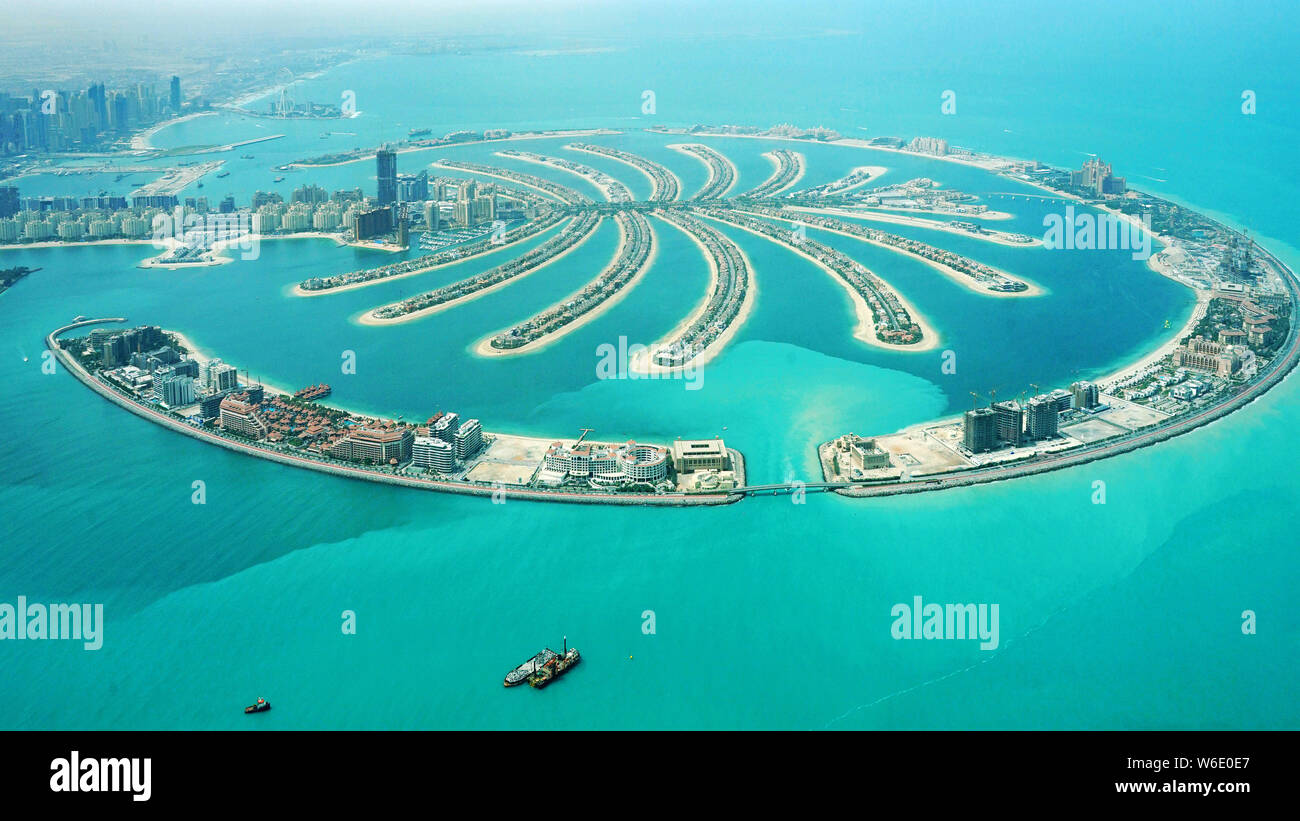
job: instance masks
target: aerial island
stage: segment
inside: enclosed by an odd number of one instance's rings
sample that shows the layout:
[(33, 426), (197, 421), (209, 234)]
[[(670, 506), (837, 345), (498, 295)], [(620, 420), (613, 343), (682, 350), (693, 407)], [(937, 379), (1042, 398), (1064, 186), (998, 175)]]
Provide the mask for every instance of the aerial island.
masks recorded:
[[(759, 283), (750, 259), (721, 228), (743, 231), (805, 258), (842, 287), (857, 322), (853, 337), (875, 349), (913, 354), (937, 349), (941, 334), (886, 277), (814, 237), (817, 231), (844, 236), (924, 263), (957, 285), (984, 296), (1021, 299), (1043, 296), (1045, 289), (1021, 275), (866, 223), (904, 225), (1014, 247), (1041, 247), (1047, 239), (999, 231), (984, 224), (1011, 216), (924, 177), (872, 188), (886, 167), (862, 163), (830, 182), (800, 189), (806, 165), (803, 153), (785, 147), (769, 151), (772, 175), (738, 195), (736, 165), (708, 142), (721, 137), (818, 143), (910, 154), (970, 165), (1036, 189), (1160, 244), (1147, 266), (1197, 292), (1197, 305), (1182, 328), (1139, 362), (1110, 375), (1058, 386), (1032, 384), (1016, 398), (976, 397), (970, 411), (891, 432), (834, 432), (817, 448), (822, 481), (749, 484), (740, 452), (715, 439), (679, 439), (669, 443), (595, 442), (584, 429), (576, 439), (545, 440), (485, 432), (480, 421), (439, 409), (421, 424), (372, 417), (325, 405), (328, 385), (291, 392), (265, 386), (195, 349), (181, 333), (145, 326), (68, 335), (74, 329), (124, 320), (80, 318), (48, 335), (47, 345), (70, 372), (102, 396), (149, 420), (227, 448), (281, 462), (351, 477), (436, 490), (527, 499), (634, 504), (720, 504), (759, 494), (815, 490), (857, 497), (926, 491), (1005, 479), (1074, 465), (1143, 447), (1206, 424), (1249, 403), (1282, 379), (1300, 358), (1293, 316), (1300, 288), (1293, 271), (1247, 236), (1186, 207), (1132, 189), (1098, 158), (1073, 171), (961, 149), (935, 137), (848, 139), (825, 129), (696, 126), (648, 131), (689, 137), (667, 148), (701, 161), (709, 173), (704, 185), (688, 195), (667, 167), (625, 150), (581, 141), (562, 146), (567, 152), (603, 157), (637, 170), (651, 183), (645, 201), (607, 173), (564, 156), (503, 147), (499, 158), (568, 172), (601, 192), (598, 200), (571, 187), (504, 166), (440, 159), (432, 167), (461, 176), (433, 179), (438, 193), (424, 212), (424, 247), (436, 250), (394, 264), (300, 281), (292, 293), (313, 296), (421, 274), (496, 254), (509, 257), (485, 271), (363, 312), (355, 321), (380, 326), (423, 319), (534, 275), (582, 245), (608, 220), (618, 229), (619, 243), (611, 259), (577, 292), (507, 328), (487, 333), (472, 350), (486, 360), (538, 351), (595, 318), (633, 290), (656, 257), (656, 228), (679, 230), (697, 246), (710, 271), (709, 286), (677, 327), (629, 363), (639, 373), (667, 374), (702, 365), (723, 351), (748, 319)], [(444, 221), (462, 233), (438, 239)], [(27, 271), (14, 270), (4, 280), (10, 286)], [(382, 180), (388, 158), (377, 152)], [(406, 231), (404, 218), (388, 230)]]

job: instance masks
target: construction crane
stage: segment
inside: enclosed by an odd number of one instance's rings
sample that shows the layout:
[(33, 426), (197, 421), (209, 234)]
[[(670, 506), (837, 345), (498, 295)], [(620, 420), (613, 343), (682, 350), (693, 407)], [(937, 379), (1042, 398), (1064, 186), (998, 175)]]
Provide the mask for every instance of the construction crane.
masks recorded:
[(973, 391), (969, 391), (970, 395), (974, 398), (973, 403), (972, 410), (978, 409), (978, 403), (980, 395)]

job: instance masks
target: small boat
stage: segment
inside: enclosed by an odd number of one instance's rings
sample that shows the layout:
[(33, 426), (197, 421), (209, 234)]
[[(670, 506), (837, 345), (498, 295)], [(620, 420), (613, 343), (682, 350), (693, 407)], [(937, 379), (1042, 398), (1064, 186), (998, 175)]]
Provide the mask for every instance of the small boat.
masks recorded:
[(285, 178), (283, 176), (279, 176), (279, 177), (274, 178), (273, 182), (276, 183), (283, 182)]
[(245, 714), (257, 713), (262, 712), (269, 711), (271, 707), (270, 703), (263, 698), (259, 697), (255, 704), (247, 706), (244, 710)]

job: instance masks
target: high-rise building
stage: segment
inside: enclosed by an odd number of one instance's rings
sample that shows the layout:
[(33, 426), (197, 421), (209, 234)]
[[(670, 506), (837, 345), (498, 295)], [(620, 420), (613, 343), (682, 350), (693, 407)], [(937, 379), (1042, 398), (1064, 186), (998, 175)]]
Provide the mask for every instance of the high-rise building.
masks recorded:
[(17, 213), (20, 209), (19, 192), (17, 186), (0, 186), (0, 218), (6, 218), (11, 217)]
[(390, 205), (397, 201), (397, 175), (396, 152), (386, 149), (379, 149), (376, 153), (378, 189), (377, 201), (380, 206)]
[(482, 445), (482, 433), (480, 421), (476, 419), (470, 419), (454, 433), (454, 440), (456, 459), (463, 461), (475, 455), (480, 449)]
[(416, 175), (402, 174), (397, 175), (398, 198), (403, 202), (420, 202), (428, 199), (429, 190), (427, 169)]
[(219, 364), (209, 369), (208, 380), (208, 385), (212, 390), (219, 391), (233, 390), (238, 387), (237, 378), (238, 372), (235, 367), (225, 364)]
[(455, 469), (456, 450), (453, 445), (441, 439), (429, 436), (416, 436), (413, 442), (412, 451), (412, 462), (416, 467), (433, 470), (442, 474), (451, 474)]
[(430, 232), (437, 232), (441, 226), (441, 221), (438, 202), (433, 200), (425, 202), (423, 209), (423, 215), (425, 224)]
[(154, 397), (170, 408), (182, 407), (193, 403), (195, 398), (194, 385), (194, 378), (176, 373), (160, 372), (154, 377)]
[(454, 438), (460, 426), (459, 418), (457, 413), (451, 412), (442, 415), (432, 422), (430, 426), (431, 434), (435, 437), (447, 442), (454, 444)]
[(997, 436), (999, 443), (1019, 446), (1023, 440), (1024, 422), (1024, 411), (1018, 402), (1011, 400), (995, 403), (991, 407), (995, 415), (997, 426)]
[(1114, 177), (1112, 173), (1112, 166), (1095, 157), (1085, 162), (1081, 169), (1070, 173), (1070, 183), (1072, 187), (1085, 189), (1096, 196), (1111, 195), (1123, 195), (1126, 190), (1126, 183), (1124, 178)]
[(472, 201), (459, 199), (453, 205), (453, 221), (456, 227), (468, 227), (475, 224), (474, 212)]
[(964, 444), (967, 450), (976, 453), (995, 449), (997, 442), (997, 418), (993, 410), (989, 408), (978, 408), (964, 413), (963, 428)]
[(1058, 436), (1059, 419), (1056, 402), (1049, 397), (1045, 395), (1032, 398), (1027, 404), (1026, 413), (1026, 433), (1030, 439), (1049, 439)]
[(1073, 397), (1073, 407), (1080, 409), (1090, 409), (1096, 407), (1099, 403), (1099, 388), (1089, 381), (1078, 381), (1071, 384), (1071, 390)]
[(494, 194), (485, 196), (475, 197), (472, 201), (472, 211), (475, 224), (481, 224), (492, 221), (497, 217), (496, 200)]
[(170, 107), (174, 113), (179, 113), (181, 109), (181, 96), (180, 77), (173, 75), (170, 80)]
[(391, 208), (383, 207), (371, 210), (358, 212), (354, 215), (352, 223), (353, 232), (357, 241), (389, 233), (393, 230), (393, 213)]

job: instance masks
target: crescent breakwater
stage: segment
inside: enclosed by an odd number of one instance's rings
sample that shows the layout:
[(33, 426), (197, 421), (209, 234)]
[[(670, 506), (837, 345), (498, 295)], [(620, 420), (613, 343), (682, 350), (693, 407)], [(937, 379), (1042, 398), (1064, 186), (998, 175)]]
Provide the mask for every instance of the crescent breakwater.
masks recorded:
[[(175, 432), (233, 451), (293, 467), (308, 469), (341, 477), (425, 490), (491, 498), (572, 503), (650, 506), (688, 506), (729, 504), (741, 499), (744, 495), (732, 492), (700, 493), (639, 493), (566, 489), (544, 489), (506, 485), (500, 482), (479, 482), (444, 480), (407, 475), (326, 461), (315, 457), (273, 449), (226, 433), (198, 427), (171, 413), (141, 402), (88, 370), (56, 340), (70, 330), (93, 325), (126, 322), (126, 317), (111, 318), (80, 319), (51, 331), (45, 338), (46, 346), (76, 379), (102, 397), (135, 415)], [(485, 434), (491, 446), (504, 439), (508, 445), (541, 442), (535, 438)], [(738, 451), (728, 448), (727, 455), (738, 478), (744, 480), (744, 459)]]
[[(917, 434), (951, 450), (951, 461), (889, 462), (896, 475), (886, 478), (862, 468), (856, 476), (838, 464), (835, 449), (869, 451), (877, 446), (849, 433), (818, 448), (824, 479), (816, 488), (854, 496), (888, 495), (975, 484), (1054, 470), (1134, 450), (1199, 427), (1239, 409), (1282, 380), (1294, 367), (1299, 355), (1293, 311), (1299, 302), (1295, 272), (1262, 248), (1245, 236), (1183, 207), (1133, 190), (1125, 200), (1088, 202), (1063, 181), (1070, 176), (1060, 170), (982, 155), (953, 161), (975, 166), (1134, 223), (1135, 231), (1154, 212), (1163, 227), (1144, 229), (1170, 251), (1189, 252), (1150, 266), (1198, 292), (1198, 307), (1177, 337), (1099, 387), (1107, 418), (1061, 412), (1060, 427), (1094, 425), (1084, 434), (1033, 433), (1030, 446), (1002, 454), (995, 448), (961, 450), (952, 419), (916, 424), (901, 433), (876, 437), (883, 441)], [(874, 218), (861, 213), (800, 207), (811, 191), (825, 205), (874, 178), (879, 166), (856, 166), (848, 176), (807, 191), (784, 194), (802, 174), (803, 158), (795, 152), (772, 153), (777, 172), (757, 189), (761, 195), (722, 199), (635, 202), (624, 184), (595, 169), (557, 158), (511, 151), (500, 153), (582, 176), (606, 194), (604, 203), (535, 176), (492, 166), (444, 160), (439, 166), (516, 182), (552, 198), (551, 228), (568, 219), (563, 230), (530, 252), (479, 275), (363, 314), (362, 323), (383, 324), (412, 320), (488, 293), (553, 262), (588, 239), (607, 215), (619, 224), (620, 243), (614, 259), (580, 292), (513, 328), (482, 340), (489, 345), (506, 334), (527, 337), (517, 351), (538, 350), (584, 322), (590, 321), (627, 293), (655, 257), (648, 215), (681, 229), (700, 248), (712, 272), (704, 300), (660, 344), (631, 364), (644, 372), (672, 371), (702, 364), (724, 349), (752, 308), (756, 282), (747, 256), (714, 223), (753, 233), (806, 258), (834, 277), (850, 294), (859, 322), (855, 337), (884, 349), (903, 352), (934, 350), (940, 337), (902, 295), (851, 257), (775, 223), (801, 222), (915, 256), (972, 290), (994, 296), (1033, 296), (1043, 291), (1030, 282), (941, 248), (828, 216)], [(1179, 268), (1189, 254), (1204, 257), (1206, 243), (1227, 244), (1247, 258), (1246, 269), (1261, 287), (1206, 284), (1195, 265)], [(724, 191), (729, 163), (717, 152), (693, 144), (674, 147), (709, 164), (710, 176), (700, 193)], [(591, 151), (639, 168), (651, 179), (655, 196), (667, 196), (666, 183), (656, 181), (653, 162), (642, 168), (612, 149)], [(726, 498), (787, 490), (795, 483), (727, 488)], [(1226, 376), (1204, 363), (1226, 346), (1232, 362)], [(156, 419), (161, 411), (137, 401), (132, 411)], [(83, 370), (100, 394), (115, 388)], [(362, 469), (328, 464), (323, 469), (344, 474)], [(52, 334), (46, 341), (54, 347), (57, 335), (87, 322), (79, 321)], [(1237, 372), (1237, 349), (1252, 367)], [(396, 484), (439, 481), (398, 476)], [(849, 140), (826, 140), (827, 145), (860, 145)], [(1008, 239), (1006, 243), (1029, 247), (1039, 243)], [(394, 268), (392, 276), (422, 271)], [(956, 192), (967, 209), (972, 196)], [(1191, 335), (1219, 333), (1218, 341)], [(194, 427), (172, 417), (172, 426)]]

